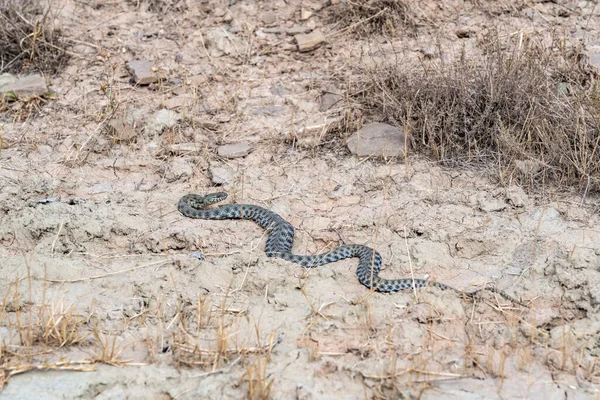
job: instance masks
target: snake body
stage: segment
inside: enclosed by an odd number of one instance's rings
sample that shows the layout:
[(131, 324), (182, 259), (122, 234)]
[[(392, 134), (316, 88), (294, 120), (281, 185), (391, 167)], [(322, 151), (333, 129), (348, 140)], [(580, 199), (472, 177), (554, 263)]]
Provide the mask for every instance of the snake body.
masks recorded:
[[(382, 265), (382, 257), (377, 251), (367, 246), (355, 244), (343, 244), (328, 252), (315, 255), (299, 255), (291, 253), (294, 236), (294, 227), (279, 215), (269, 210), (259, 206), (246, 204), (231, 204), (212, 209), (205, 209), (210, 205), (221, 201), (227, 198), (227, 193), (219, 192), (204, 196), (193, 194), (184, 195), (179, 201), (178, 209), (184, 216), (197, 219), (219, 220), (226, 219), (248, 219), (253, 221), (269, 232), (266, 241), (265, 252), (268, 257), (278, 257), (305, 267), (312, 268), (351, 257), (359, 257), (359, 263), (356, 271), (359, 281), (367, 288), (381, 292), (395, 292), (408, 289), (419, 289), (428, 286), (433, 286), (443, 290), (450, 290), (470, 296), (481, 290), (470, 293), (465, 293), (440, 282), (411, 278), (385, 279), (378, 276)], [(509, 300), (523, 304), (508, 295), (491, 287), (483, 288), (498, 293)]]

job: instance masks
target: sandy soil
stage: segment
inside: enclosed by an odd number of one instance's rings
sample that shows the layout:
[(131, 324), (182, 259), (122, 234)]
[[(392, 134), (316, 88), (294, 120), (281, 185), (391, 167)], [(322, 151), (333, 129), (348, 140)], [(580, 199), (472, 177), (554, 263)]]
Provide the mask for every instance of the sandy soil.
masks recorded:
[[(500, 35), (560, 36), (570, 43), (598, 40), (598, 11), (592, 1), (552, 2), (414, 2), (413, 9), (421, 23), (415, 34), (401, 33), (395, 39), (361, 38), (343, 32), (325, 17), (330, 7), (323, 1), (235, 1), (219, 7), (217, 2), (175, 2), (161, 13), (134, 2), (64, 1), (56, 20), (72, 40), (74, 57), (64, 72), (49, 81), (58, 98), (43, 103), (38, 113), (25, 121), (15, 121), (5, 112), (1, 126), (0, 179), (0, 292), (4, 300), (0, 331), (5, 383), (0, 399), (100, 399), (295, 398), (299, 399), (360, 398), (598, 398), (600, 386), (600, 219), (598, 199), (549, 185), (529, 195), (517, 186), (498, 187), (482, 171), (446, 168), (414, 155), (406, 163), (356, 158), (345, 151), (343, 138), (301, 129), (343, 115), (343, 106), (320, 112), (321, 96), (328, 91), (339, 91), (356, 66), (364, 66), (395, 51), (411, 69), (433, 48), (444, 48), (444, 58), (477, 47), (477, 38), (496, 25)], [(371, 293), (355, 279), (356, 258), (309, 270), (263, 255), (265, 232), (251, 221), (195, 221), (179, 215), (175, 204), (184, 193), (229, 192), (231, 201), (262, 205), (282, 215), (297, 228), (295, 252), (312, 253), (349, 242), (377, 247), (384, 259), (384, 277), (428, 277), (468, 291), (489, 282), (532, 305), (526, 309), (486, 291), (472, 301), (437, 289), (391, 294)], [(140, 59), (154, 60), (163, 81), (149, 87), (132, 85), (125, 63)], [(299, 54), (291, 34), (302, 27), (323, 31), (329, 42), (314, 51)], [(247, 156), (230, 159), (218, 155), (220, 145), (247, 142), (254, 148)], [(105, 126), (120, 115), (136, 115), (132, 135)], [(165, 106), (173, 107), (166, 127), (156, 122)], [(219, 188), (211, 180), (224, 173), (228, 180)], [(472, 29), (470, 37), (457, 38), (456, 29)], [(301, 21), (301, 8), (313, 14)], [(171, 106), (176, 97), (183, 107)]]

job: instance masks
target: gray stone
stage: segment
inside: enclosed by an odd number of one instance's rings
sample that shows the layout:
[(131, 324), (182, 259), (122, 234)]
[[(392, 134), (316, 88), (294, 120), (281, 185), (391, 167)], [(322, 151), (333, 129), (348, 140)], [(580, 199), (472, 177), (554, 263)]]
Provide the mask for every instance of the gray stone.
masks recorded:
[(133, 109), (123, 112), (119, 112), (108, 122), (108, 126), (112, 129), (112, 135), (114, 140), (118, 142), (130, 142), (137, 138), (146, 111), (139, 109)]
[(343, 96), (337, 93), (330, 92), (326, 92), (320, 99), (320, 105), (319, 110), (322, 112), (326, 111), (330, 109), (339, 103), (343, 100)]
[(262, 22), (267, 26), (275, 24), (277, 21), (276, 15), (272, 12), (268, 12), (270, 13), (264, 13), (261, 17)]
[(321, 46), (326, 40), (323, 34), (319, 31), (315, 31), (308, 34), (298, 34), (294, 37), (296, 41), (299, 52), (308, 52), (313, 50)]
[(461, 27), (456, 30), (455, 33), (458, 38), (469, 38), (475, 35), (476, 33), (476, 29), (472, 27)]
[(203, 149), (202, 145), (195, 143), (182, 143), (180, 144), (165, 145), (164, 148), (165, 151), (170, 154), (181, 155), (197, 155), (201, 153)]
[(372, 123), (363, 126), (360, 130), (351, 135), (348, 140), (347, 146), (351, 153), (361, 157), (371, 156), (382, 157), (396, 157), (403, 156), (406, 150), (405, 145), (405, 135), (401, 130), (393, 126), (382, 123)]
[(236, 171), (232, 168), (226, 165), (217, 165), (209, 167), (209, 172), (211, 179), (213, 183), (218, 185), (229, 184), (233, 183), (233, 181), (236, 175)]
[(274, 95), (283, 97), (284, 96), (288, 93), (287, 92), (281, 85), (275, 84), (269, 88), (270, 92)]
[(312, 28), (305, 26), (296, 26), (286, 30), (287, 35), (294, 36), (298, 34), (304, 34), (308, 33), (312, 31)]
[(7, 74), (2, 74), (0, 82), (0, 93), (12, 93), (17, 99), (22, 98), (27, 98), (35, 96), (41, 96), (49, 92), (45, 80), (40, 74), (33, 74), (24, 76), (20, 78)]
[(251, 109), (251, 114), (256, 115), (262, 115), (275, 116), (283, 113), (286, 109), (286, 107), (282, 106), (266, 106), (268, 107), (263, 107), (252, 110)]
[(207, 31), (205, 35), (205, 43), (211, 54), (211, 56), (218, 57), (224, 55), (233, 55), (231, 56), (246, 55), (248, 48), (248, 43), (244, 41), (231, 32), (226, 31), (223, 27), (216, 28), (212, 28)]
[(218, 155), (225, 158), (231, 158), (229, 159), (243, 157), (249, 154), (253, 149), (249, 143), (245, 142), (238, 143), (230, 144), (220, 146), (217, 150)]
[(600, 72), (600, 51), (598, 52), (597, 52), (589, 54), (589, 64), (591, 64), (595, 68), (597, 72)]
[(179, 114), (173, 111), (165, 109), (162, 109), (157, 112), (154, 115), (147, 123), (145, 129), (147, 134), (154, 135), (159, 134), (166, 128), (170, 128), (174, 126), (182, 118)]
[(159, 82), (159, 75), (153, 71), (154, 62), (149, 60), (135, 60), (127, 63), (126, 66), (132, 75), (135, 84), (140, 85), (147, 85)]
[(94, 184), (92, 187), (92, 192), (95, 193), (105, 193), (111, 191), (112, 187), (110, 182), (104, 182), (106, 183), (102, 183)]
[(312, 11), (309, 10), (305, 8), (302, 8), (300, 14), (300, 20), (303, 21), (307, 20), (313, 15)]
[(167, 182), (171, 183), (183, 178), (186, 180), (192, 176), (193, 172), (192, 168), (188, 162), (183, 158), (175, 158), (167, 167), (165, 173), (165, 178)]
[(174, 97), (166, 100), (164, 102), (165, 107), (170, 110), (176, 109), (184, 107), (187, 108), (191, 107), (195, 99), (194, 96), (187, 94), (182, 94), (184, 95)]
[(0, 74), (0, 88), (8, 84), (11, 84), (17, 81), (17, 77), (11, 74), (7, 73), (2, 73), (4, 74)]

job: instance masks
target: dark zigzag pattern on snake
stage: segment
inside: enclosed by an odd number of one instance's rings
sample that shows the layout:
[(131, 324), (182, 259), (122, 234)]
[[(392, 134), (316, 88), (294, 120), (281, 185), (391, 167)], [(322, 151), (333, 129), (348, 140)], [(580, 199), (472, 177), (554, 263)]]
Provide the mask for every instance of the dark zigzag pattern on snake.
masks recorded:
[(294, 236), (294, 227), (277, 214), (260, 206), (244, 204), (235, 204), (225, 205), (212, 209), (205, 209), (206, 206), (222, 201), (227, 197), (227, 193), (221, 192), (203, 196), (192, 194), (183, 196), (178, 203), (178, 209), (184, 216), (197, 219), (221, 220), (226, 219), (248, 219), (255, 222), (268, 232), (265, 249), (267, 257), (278, 257), (305, 267), (312, 268), (351, 257), (359, 257), (359, 262), (356, 273), (360, 282), (368, 288), (381, 292), (395, 292), (412, 288), (419, 289), (428, 286), (433, 286), (443, 290), (449, 290), (470, 296), (484, 289), (497, 293), (509, 300), (521, 305), (525, 305), (505, 293), (489, 286), (470, 293), (465, 293), (440, 282), (409, 278), (389, 279), (380, 278), (379, 274), (382, 264), (381, 255), (375, 250), (367, 246), (355, 244), (344, 244), (330, 251), (315, 255), (298, 255), (291, 253)]

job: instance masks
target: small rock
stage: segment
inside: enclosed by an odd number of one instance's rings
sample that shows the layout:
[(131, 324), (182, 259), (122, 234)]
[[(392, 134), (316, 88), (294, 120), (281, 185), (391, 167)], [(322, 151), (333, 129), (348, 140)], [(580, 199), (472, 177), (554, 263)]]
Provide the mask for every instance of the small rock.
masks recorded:
[(130, 142), (137, 137), (143, 121), (145, 110), (139, 109), (133, 109), (124, 112), (120, 111), (107, 123), (112, 132), (113, 139), (117, 142)]
[(168, 110), (178, 109), (183, 107), (190, 108), (194, 101), (194, 97), (191, 95), (184, 94), (182, 95), (171, 98), (164, 101), (164, 105)]
[(174, 126), (182, 118), (179, 114), (173, 111), (165, 109), (162, 109), (157, 112), (154, 115), (147, 123), (145, 129), (146, 133), (153, 135), (159, 134), (166, 128), (170, 128)]
[(166, 181), (170, 183), (177, 181), (182, 178), (187, 179), (192, 176), (193, 172), (192, 168), (188, 162), (183, 158), (175, 158), (167, 167), (165, 171), (165, 177)]
[(302, 8), (300, 14), (300, 20), (302, 21), (307, 20), (311, 17), (313, 13), (309, 10), (305, 8)]
[(313, 50), (319, 47), (324, 43), (326, 39), (320, 31), (315, 31), (308, 34), (299, 34), (295, 35), (295, 38), (299, 52), (308, 52)]
[(223, 54), (236, 56), (239, 55), (244, 55), (247, 53), (248, 45), (247, 41), (242, 40), (233, 33), (228, 31), (221, 27), (217, 28), (212, 28), (207, 31), (205, 35), (205, 43), (211, 54), (211, 56), (218, 57), (222, 56)]
[(127, 68), (132, 75), (133, 82), (138, 85), (149, 85), (153, 83), (157, 83), (159, 80), (159, 75), (153, 70), (154, 66), (154, 62), (149, 60), (134, 60), (136, 61), (131, 61), (126, 64)]
[(0, 88), (1, 88), (6, 85), (11, 84), (17, 81), (17, 77), (11, 74), (7, 73), (2, 73), (4, 74), (0, 74)]
[(281, 29), (278, 27), (271, 27), (269, 28), (265, 28), (261, 31), (264, 33), (274, 34), (278, 34), (281, 33)]
[[(179, 86), (183, 85), (184, 82), (182, 78), (178, 77), (173, 77), (168, 80), (168, 84), (174, 86)], [(180, 56), (176, 56), (176, 61), (177, 59)]]
[(335, 118), (328, 118), (320, 122), (305, 122), (294, 127), (285, 133), (285, 136), (294, 140), (297, 146), (301, 148), (313, 148), (320, 144), (322, 138), (327, 136), (332, 127), (338, 126), (341, 121), (340, 116)]
[(266, 13), (261, 16), (261, 19), (264, 24), (268, 26), (276, 23), (277, 19), (274, 13), (270, 12), (271, 13)]
[(213, 183), (218, 185), (229, 184), (233, 183), (233, 181), (236, 175), (236, 171), (232, 168), (228, 166), (225, 165), (221, 166), (212, 166), (209, 168), (209, 172), (211, 179)]
[(274, 85), (273, 85), (269, 88), (270, 92), (274, 95), (283, 97), (284, 96), (287, 94), (287, 91), (281, 86), (277, 84), (276, 84)]
[(343, 100), (343, 96), (339, 95), (341, 94), (330, 92), (326, 92), (320, 99), (320, 105), (319, 110), (322, 112), (326, 111), (330, 109)]
[(282, 106), (266, 106), (268, 107), (263, 107), (251, 110), (251, 114), (256, 115), (260, 115), (275, 116), (283, 113), (286, 111), (286, 107)]
[(527, 195), (521, 187), (516, 186), (512, 185), (506, 189), (506, 201), (514, 207), (523, 207), (529, 203), (529, 199)]
[(481, 211), (488, 212), (499, 212), (504, 210), (508, 208), (508, 204), (502, 199), (497, 199), (490, 195), (486, 192), (481, 192), (477, 194), (478, 207)]
[(515, 160), (515, 166), (518, 171), (525, 176), (532, 176), (538, 173), (543, 168), (543, 164), (541, 162), (534, 160)]
[(196, 143), (183, 143), (179, 144), (165, 145), (164, 150), (168, 153), (178, 155), (197, 155), (201, 153), (203, 147)]
[(110, 182), (104, 182), (106, 183), (102, 183), (94, 184), (92, 187), (92, 193), (97, 193), (95, 194), (104, 193), (111, 191), (112, 187)]
[(40, 74), (33, 74), (24, 76), (20, 78), (15, 77), (9, 74), (2, 74), (0, 84), (0, 93), (12, 93), (17, 99), (28, 98), (36, 96), (41, 96), (49, 92), (45, 80)]
[(598, 52), (597, 52), (589, 54), (588, 59), (589, 64), (590, 64), (595, 68), (598, 73), (600, 73), (600, 51)]
[(253, 148), (249, 143), (245, 142), (241, 142), (239, 143), (231, 144), (220, 146), (217, 150), (218, 155), (222, 157), (231, 159), (236, 158), (243, 157), (247, 155), (251, 152)]
[(431, 46), (427, 46), (429, 47), (424, 47), (420, 49), (420, 51), (423, 55), (424, 57), (428, 59), (432, 59), (435, 58), (436, 52), (435, 48)]
[(369, 156), (384, 157), (396, 157), (404, 155), (406, 150), (405, 145), (405, 135), (401, 130), (393, 126), (382, 123), (372, 123), (363, 126), (360, 130), (351, 135), (348, 140), (347, 146), (351, 153), (361, 157)]
[(188, 83), (189, 85), (198, 87), (203, 85), (207, 82), (207, 78), (205, 76), (201, 75), (194, 75), (196, 76), (191, 76), (188, 81)]
[(114, 117), (107, 125), (113, 130), (113, 136), (117, 142), (129, 142), (137, 137), (137, 133), (133, 127), (127, 123), (125, 118), (122, 114)]
[(467, 38), (471, 37), (475, 35), (476, 31), (474, 28), (470, 27), (463, 27), (456, 30), (455, 33), (458, 38)]
[(286, 30), (286, 34), (290, 36), (294, 36), (300, 34), (306, 34), (312, 31), (312, 28), (311, 28), (307, 26), (296, 26)]

